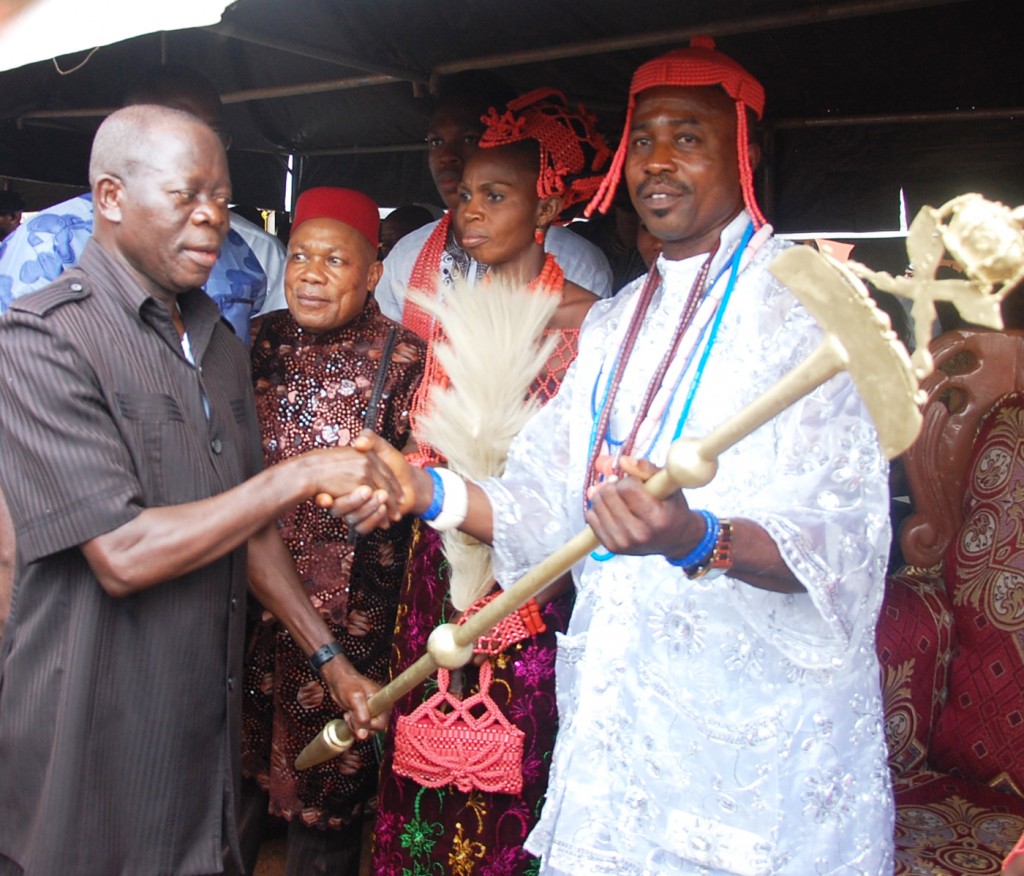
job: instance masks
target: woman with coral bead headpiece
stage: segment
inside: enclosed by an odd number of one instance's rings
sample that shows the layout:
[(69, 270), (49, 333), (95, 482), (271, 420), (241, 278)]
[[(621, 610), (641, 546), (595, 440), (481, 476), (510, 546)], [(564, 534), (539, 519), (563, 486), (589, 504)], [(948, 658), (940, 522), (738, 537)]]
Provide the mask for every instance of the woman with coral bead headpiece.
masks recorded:
[[(555, 257), (545, 253), (543, 243), (550, 225), (593, 195), (610, 152), (583, 108), (573, 109), (561, 93), (544, 88), (510, 102), (503, 111), (489, 110), (479, 149), (465, 164), (453, 218), (456, 237), (473, 260), (490, 268), (473, 287), (445, 290), (441, 305), (431, 275), (438, 256), (425, 247), (410, 285), (429, 292), (406, 305), (406, 324), (419, 322), (431, 336), (424, 379), (413, 405), (416, 464), (486, 477), (486, 466), (500, 466), (516, 423), (553, 397), (576, 352), (578, 330), (596, 296), (567, 280)], [(521, 848), (542, 803), (557, 722), (554, 694), (555, 633), (566, 628), (572, 604), (571, 586), (566, 579), (478, 642), (476, 664), (437, 679), (450, 697), (488, 696), (513, 734), (522, 735), (522, 759), (501, 774), (473, 775), (473, 765), (459, 764), (456, 776), (437, 745), (421, 728), (437, 697), (434, 683), (418, 687), (396, 705), (382, 777), (373, 872), (388, 874), (412, 871), (527, 873), (537, 863)], [(489, 571), (489, 549), (417, 523), (393, 646), (392, 671), (401, 672), (423, 652), (429, 632), (439, 623), (470, 612), (489, 598), (496, 586)], [(455, 419), (484, 423), (482, 440), (451, 428)], [(480, 400), (502, 395), (515, 400), (517, 391), (524, 401), (500, 411)]]

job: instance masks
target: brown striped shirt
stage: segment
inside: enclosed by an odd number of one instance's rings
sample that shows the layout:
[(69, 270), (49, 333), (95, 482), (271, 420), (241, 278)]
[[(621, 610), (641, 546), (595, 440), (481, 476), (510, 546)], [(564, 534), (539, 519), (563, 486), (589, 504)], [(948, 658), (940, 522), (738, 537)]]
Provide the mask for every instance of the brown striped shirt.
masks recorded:
[(235, 845), (233, 808), (237, 775), (246, 570), (244, 548), (232, 551), (210, 566), (124, 598), (111, 598), (99, 585), (77, 545), (127, 523), (145, 508), (201, 500), (239, 484), (262, 467), (245, 347), (235, 338), (208, 297), (199, 290), (178, 297), (196, 365), (187, 361), (165, 307), (139, 289), (126, 271), (91, 240), (79, 264), (50, 286), (16, 301), (0, 322), (0, 477), (17, 533), (17, 567), (12, 611), (0, 648), (0, 854), (18, 862), (28, 874), (76, 874), (100, 876), (220, 872), (225, 839)]

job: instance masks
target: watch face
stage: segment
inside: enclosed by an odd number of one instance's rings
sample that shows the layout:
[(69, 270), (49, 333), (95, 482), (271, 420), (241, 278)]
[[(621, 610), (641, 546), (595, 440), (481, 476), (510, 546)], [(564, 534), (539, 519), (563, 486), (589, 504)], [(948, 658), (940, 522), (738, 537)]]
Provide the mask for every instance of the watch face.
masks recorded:
[(728, 566), (724, 565), (718, 566), (712, 565), (714, 559), (708, 561), (705, 565), (698, 567), (694, 567), (684, 570), (687, 577), (692, 580), (709, 580), (717, 577), (723, 574), (728, 570)]

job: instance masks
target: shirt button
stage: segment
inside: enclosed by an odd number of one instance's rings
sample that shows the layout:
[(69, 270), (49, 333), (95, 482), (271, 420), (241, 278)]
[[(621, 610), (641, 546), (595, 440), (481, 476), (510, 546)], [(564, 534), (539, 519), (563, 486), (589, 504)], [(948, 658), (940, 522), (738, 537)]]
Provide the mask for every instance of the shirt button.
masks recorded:
[(69, 285), (69, 289), (74, 292), (82, 291), (83, 287), (80, 283), (75, 282)]
[(230, 607), (232, 612), (237, 611), (237, 605), (238, 601), (236, 597), (232, 597), (230, 601)]
[(214, 438), (211, 442), (211, 449), (213, 453), (219, 455), (222, 451), (222, 443), (220, 439)]
[(227, 688), (228, 692), (233, 692), (234, 688), (234, 679), (232, 675), (227, 678)]

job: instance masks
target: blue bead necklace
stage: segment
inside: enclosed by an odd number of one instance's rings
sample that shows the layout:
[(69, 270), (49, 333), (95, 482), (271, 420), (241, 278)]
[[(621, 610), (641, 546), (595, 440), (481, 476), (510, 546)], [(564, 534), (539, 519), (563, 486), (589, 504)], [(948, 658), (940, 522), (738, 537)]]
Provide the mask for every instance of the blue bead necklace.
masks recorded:
[[(654, 267), (649, 274), (625, 338), (616, 355), (611, 372), (605, 386), (599, 412), (596, 403), (603, 367), (596, 378), (591, 395), (591, 408), (594, 421), (589, 444), (590, 457), (584, 494), (584, 508), (588, 507), (587, 491), (601, 479), (596, 470), (602, 446), (621, 447), (620, 455), (632, 453), (634, 442), (673, 357), (701, 302), (707, 297), (724, 274), (729, 271), (729, 281), (712, 319), (704, 325), (690, 350), (672, 388), (671, 396), (675, 396), (699, 349), (704, 346), (673, 434), (673, 441), (679, 437), (687, 420), (726, 309), (736, 283), (742, 258), (754, 233), (752, 222), (747, 228), (732, 257), (710, 283), (707, 282), (711, 262), (717, 249), (711, 252), (695, 279), (678, 328), (662, 361), (652, 378), (629, 436), (626, 440), (615, 440), (610, 433), (611, 408), (654, 293), (662, 279)], [(652, 452), (664, 430), (671, 405), (666, 404), (656, 431), (645, 452), (646, 457)], [(611, 553), (594, 551), (591, 557), (602, 562), (612, 557)]]

